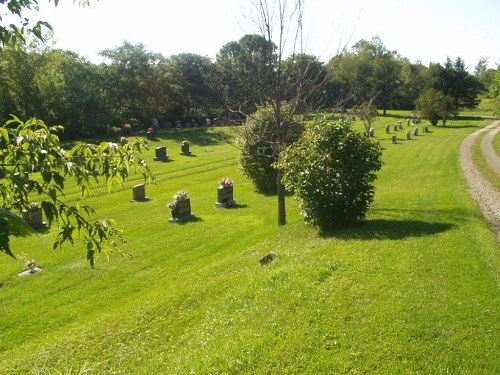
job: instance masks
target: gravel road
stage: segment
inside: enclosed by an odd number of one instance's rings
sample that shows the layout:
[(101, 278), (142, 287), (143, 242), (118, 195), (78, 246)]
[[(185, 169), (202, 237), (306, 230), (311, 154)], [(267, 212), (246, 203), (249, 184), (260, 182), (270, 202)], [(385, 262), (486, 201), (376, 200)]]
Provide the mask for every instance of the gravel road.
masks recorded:
[(478, 136), (484, 132), (487, 133), (481, 142), (481, 150), (489, 166), (500, 176), (500, 157), (495, 153), (492, 144), (493, 139), (500, 130), (500, 121), (496, 121), (482, 129), (477, 131), (465, 138), (460, 148), (460, 161), (463, 172), (468, 182), (469, 190), (481, 209), (487, 220), (490, 221), (497, 233), (497, 238), (500, 242), (500, 191), (493, 186), (481, 173), (474, 164), (472, 158), (472, 146), (475, 142)]

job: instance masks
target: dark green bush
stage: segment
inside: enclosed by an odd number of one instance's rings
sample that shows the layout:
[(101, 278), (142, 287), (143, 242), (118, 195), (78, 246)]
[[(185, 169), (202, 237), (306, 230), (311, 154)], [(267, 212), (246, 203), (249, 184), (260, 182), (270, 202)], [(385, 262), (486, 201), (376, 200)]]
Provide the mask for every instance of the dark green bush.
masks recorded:
[(288, 190), (294, 191), (295, 197), (301, 201), (302, 214), (307, 223), (317, 227), (323, 231), (350, 224), (364, 218), (374, 196), (375, 189), (372, 183), (376, 178), (375, 172), (381, 169), (381, 150), (370, 138), (353, 130), (348, 123), (339, 123), (320, 121), (315, 121), (307, 126), (300, 140), (291, 145), (283, 154), (279, 164), (285, 172), (283, 181)]

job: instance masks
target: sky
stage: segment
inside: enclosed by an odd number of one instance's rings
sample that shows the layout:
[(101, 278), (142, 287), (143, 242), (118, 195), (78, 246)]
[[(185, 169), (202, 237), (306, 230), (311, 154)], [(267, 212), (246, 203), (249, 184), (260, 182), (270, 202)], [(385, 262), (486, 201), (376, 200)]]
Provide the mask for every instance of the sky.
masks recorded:
[[(305, 0), (304, 24), (303, 31), (306, 52), (318, 57), (325, 62), (344, 48), (350, 49), (357, 41), (378, 36), (386, 48), (397, 52), (414, 63), (420, 61), (427, 66), (431, 62), (444, 63), (449, 56), (453, 61), (458, 57), (463, 58), (471, 73), (481, 57), (488, 58), (489, 67), (496, 68), (500, 61), (500, 0)], [(91, 0), (91, 8), (76, 7), (71, 0), (62, 0), (57, 8), (46, 0), (39, 0), (40, 10), (35, 17), (49, 22), (54, 28), (55, 47), (73, 51), (97, 63), (102, 61), (98, 54), (101, 50), (117, 48), (125, 41), (132, 43), (142, 43), (148, 51), (162, 54), (166, 57), (181, 53), (194, 53), (214, 59), (218, 51), (228, 42), (238, 40), (246, 34), (260, 33), (253, 19), (256, 15), (251, 0)]]

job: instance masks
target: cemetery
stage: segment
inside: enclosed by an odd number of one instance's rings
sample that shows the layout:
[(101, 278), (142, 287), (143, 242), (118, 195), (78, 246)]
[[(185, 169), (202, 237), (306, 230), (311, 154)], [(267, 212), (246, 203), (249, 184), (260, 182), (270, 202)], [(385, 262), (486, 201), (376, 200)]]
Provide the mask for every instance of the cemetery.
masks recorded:
[[(22, 249), (23, 261), (5, 261), (0, 271), (0, 304), (5, 307), (3, 317), (12, 329), (3, 332), (1, 368), (11, 374), (32, 368), (58, 370), (70, 362), (74, 368), (88, 368), (97, 373), (165, 373), (212, 372), (245, 373), (263, 357), (280, 373), (291, 372), (281, 355), (286, 342), (288, 357), (306, 355), (322, 369), (370, 368), (370, 353), (376, 353), (382, 373), (401, 368), (401, 356), (405, 356), (405, 365), (422, 372), (464, 366), (461, 359), (480, 355), (486, 368), (493, 369), (496, 362), (495, 312), (490, 308), (499, 290), (482, 261), (498, 262), (496, 239), (467, 192), (456, 162), (456, 151), (471, 125), (483, 127), (487, 120), (459, 120), (418, 134), (416, 124), (401, 130), (398, 122), (406, 113), (395, 113), (375, 123), (370, 137), (382, 148), (384, 165), (376, 182), (375, 200), (364, 223), (323, 234), (303, 223), (297, 201), (287, 195), (287, 225), (276, 227), (276, 196), (257, 193), (251, 181), (240, 172), (236, 147), (237, 129), (221, 127), (183, 129), (182, 135), (174, 129), (159, 129), (145, 156), (156, 177), (155, 183), (146, 183), (133, 174), (122, 188), (110, 191), (96, 190), (89, 199), (99, 218), (114, 218), (127, 240), (123, 250), (131, 257), (112, 254), (100, 257), (92, 270), (84, 259), (85, 250), (77, 241), (72, 249), (51, 251), (52, 231), (33, 237), (13, 238), (13, 246)], [(168, 150), (197, 151), (197, 157), (179, 157), (162, 164)], [(470, 327), (473, 315), (474, 337), (463, 341), (464, 327)], [(77, 192), (68, 186), (65, 200), (77, 200)], [(353, 126), (363, 131), (360, 121)], [(264, 363), (257, 372), (266, 372)], [(82, 345), (86, 351), (74, 352)]]

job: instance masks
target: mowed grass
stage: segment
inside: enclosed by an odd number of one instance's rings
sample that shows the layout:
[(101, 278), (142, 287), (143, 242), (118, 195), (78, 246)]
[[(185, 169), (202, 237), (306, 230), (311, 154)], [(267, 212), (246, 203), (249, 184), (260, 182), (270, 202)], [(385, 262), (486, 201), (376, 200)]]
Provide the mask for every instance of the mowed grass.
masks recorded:
[[(57, 251), (51, 251), (52, 231), (36, 237), (12, 240), (12, 247), (27, 258), (36, 258), (44, 271), (29, 277), (17, 277), (24, 264), (4, 256), (0, 260), (0, 372), (11, 373), (162, 374), (398, 374), (499, 374), (499, 246), (495, 236), (466, 190), (458, 159), (458, 148), (464, 137), (489, 122), (469, 119), (450, 123), (448, 128), (432, 127), (430, 132), (406, 141), (401, 130), (398, 144), (391, 144), (391, 134), (385, 134), (385, 124), (397, 122), (406, 113), (394, 112), (375, 123), (376, 136), (383, 148), (384, 165), (376, 183), (377, 193), (366, 221), (356, 227), (341, 229), (323, 236), (303, 224), (297, 202), (287, 197), (288, 225), (277, 228), (276, 197), (257, 194), (248, 179), (239, 173), (233, 128), (187, 129), (179, 136), (165, 130), (146, 155), (157, 177), (157, 183), (146, 187), (148, 202), (131, 202), (131, 186), (141, 181), (134, 175), (124, 188), (109, 193), (99, 188), (88, 202), (102, 218), (114, 218), (128, 240), (125, 248), (133, 258), (101, 257), (94, 270), (85, 263), (85, 252), (80, 244)], [(164, 206), (178, 189), (189, 190), (196, 219), (182, 224), (169, 224), (170, 211)], [(221, 177), (233, 177), (238, 208), (215, 209), (216, 189)], [(152, 162), (155, 146), (167, 145), (172, 162)], [(181, 139), (190, 139), (194, 157), (179, 156)], [(260, 266), (258, 260), (272, 250), (279, 255), (271, 264)]]

